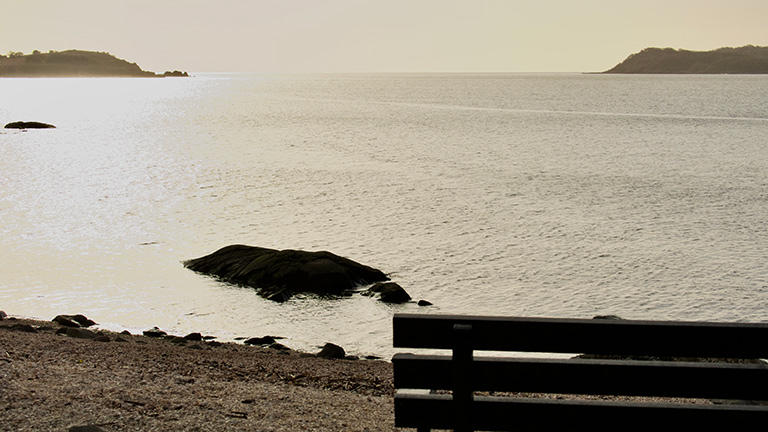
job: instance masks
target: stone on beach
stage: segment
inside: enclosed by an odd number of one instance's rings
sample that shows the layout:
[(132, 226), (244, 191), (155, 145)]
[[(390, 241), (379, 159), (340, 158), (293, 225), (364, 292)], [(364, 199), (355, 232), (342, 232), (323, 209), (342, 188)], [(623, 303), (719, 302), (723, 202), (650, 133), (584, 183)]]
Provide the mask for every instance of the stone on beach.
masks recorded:
[(390, 279), (381, 271), (326, 251), (312, 252), (296, 250), (279, 250), (241, 245), (230, 245), (206, 256), (184, 262), (185, 267), (197, 272), (220, 277), (225, 280), (256, 288), (258, 293), (264, 297), (276, 301), (284, 301), (298, 293), (312, 293), (322, 295), (341, 295), (352, 288)]
[(158, 338), (166, 336), (167, 334), (166, 332), (162, 330), (155, 326), (153, 328), (143, 331), (143, 335), (145, 336)]
[(57, 315), (52, 321), (64, 326), (77, 328), (80, 327), (89, 327), (98, 324), (81, 314), (75, 315)]
[(340, 359), (346, 356), (345, 350), (341, 347), (337, 345), (330, 343), (326, 343), (321, 350), (317, 355), (317, 357), (326, 358), (333, 358)]
[(201, 341), (203, 338), (200, 332), (193, 332), (184, 336), (184, 339), (191, 341)]

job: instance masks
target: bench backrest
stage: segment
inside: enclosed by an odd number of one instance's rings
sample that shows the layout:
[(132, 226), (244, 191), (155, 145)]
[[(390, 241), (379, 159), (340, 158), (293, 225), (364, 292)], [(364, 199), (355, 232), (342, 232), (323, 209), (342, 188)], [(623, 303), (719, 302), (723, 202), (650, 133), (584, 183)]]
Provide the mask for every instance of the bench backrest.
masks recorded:
[[(723, 399), (738, 401), (768, 400), (768, 367), (761, 363), (748, 364), (680, 361), (658, 361), (662, 359), (698, 358), (759, 359), (768, 357), (768, 324), (637, 321), (396, 314), (394, 318), (394, 346), (398, 348), (451, 349), (452, 355), (396, 354), (393, 360), (397, 393), (395, 403), (397, 427), (440, 428), (463, 430), (516, 430), (570, 427), (581, 421), (594, 423), (596, 419), (623, 416), (632, 430), (659, 426), (661, 422), (686, 422), (686, 427), (699, 425), (708, 429), (715, 425), (733, 426), (733, 422), (768, 420), (768, 407), (743, 403), (723, 405), (673, 404), (546, 399), (474, 398), (474, 392), (499, 392)], [(478, 350), (549, 353), (594, 354), (596, 358), (578, 359), (473, 357)], [(453, 394), (412, 394), (402, 389), (450, 390)], [(656, 361), (608, 360), (605, 356), (652, 359)]]

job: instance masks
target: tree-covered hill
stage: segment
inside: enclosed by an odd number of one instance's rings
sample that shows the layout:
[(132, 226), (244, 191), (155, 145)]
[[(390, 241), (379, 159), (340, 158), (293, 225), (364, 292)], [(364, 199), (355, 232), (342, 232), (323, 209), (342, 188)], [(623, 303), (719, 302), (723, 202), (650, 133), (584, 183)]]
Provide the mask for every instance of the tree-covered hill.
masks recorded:
[(46, 53), (35, 51), (29, 55), (17, 52), (12, 52), (5, 56), (0, 55), (0, 77), (157, 77), (155, 73), (143, 70), (135, 63), (130, 63), (125, 60), (119, 59), (108, 53), (77, 50), (68, 50), (59, 52), (53, 51)]
[(637, 53), (631, 55), (624, 61), (604, 73), (619, 74), (768, 74), (768, 47), (763, 47), (748, 45), (737, 48), (721, 48), (710, 51), (700, 51), (678, 50), (670, 48), (647, 48)]

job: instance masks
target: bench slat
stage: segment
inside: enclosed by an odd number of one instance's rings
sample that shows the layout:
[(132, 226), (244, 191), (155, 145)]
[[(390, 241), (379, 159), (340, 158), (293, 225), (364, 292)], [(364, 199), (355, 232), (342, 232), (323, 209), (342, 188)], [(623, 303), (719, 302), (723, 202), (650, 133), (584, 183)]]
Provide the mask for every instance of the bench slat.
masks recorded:
[(663, 357), (703, 357), (768, 358), (768, 324), (611, 320), (536, 318), (410, 314), (397, 313), (394, 317), (394, 347), (404, 348), (451, 349), (454, 343), (452, 331), (455, 324), (467, 324), (472, 326), (472, 349), (477, 350), (564, 353), (580, 353), (626, 355), (643, 355)]
[[(768, 364), (743, 364), (598, 360), (560, 359), (486, 358), (476, 358), (472, 361), (470, 382), (473, 391), (485, 391), (641, 396), (755, 400), (768, 400)], [(452, 369), (451, 356), (418, 355), (398, 353), (393, 358), (395, 388), (451, 390), (450, 373)]]
[[(750, 406), (714, 405), (643, 404), (620, 402), (581, 401), (546, 399), (488, 398), (478, 397), (472, 404), (471, 429), (486, 431), (527, 430), (569, 430), (580, 425), (598, 424), (602, 421), (619, 421), (618, 428), (626, 430), (662, 430), (673, 427), (682, 427), (687, 430), (732, 430), (736, 425), (765, 424), (768, 420), (768, 411), (761, 407)], [(396, 427), (451, 429), (455, 423), (453, 405), (450, 395), (397, 394), (395, 398), (395, 409)]]

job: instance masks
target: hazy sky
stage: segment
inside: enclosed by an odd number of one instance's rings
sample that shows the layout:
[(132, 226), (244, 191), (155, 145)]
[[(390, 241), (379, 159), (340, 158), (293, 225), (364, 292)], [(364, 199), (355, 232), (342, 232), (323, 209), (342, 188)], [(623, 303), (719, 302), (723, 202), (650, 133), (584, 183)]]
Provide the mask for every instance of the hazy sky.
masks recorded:
[(768, 45), (768, 0), (652, 0), (634, 1), (612, 0), (177, 0), (0, 0), (0, 53), (79, 49), (108, 52), (158, 73), (173, 68), (192, 72), (225, 71), (288, 72), (582, 72), (607, 70), (632, 53), (651, 46), (706, 50), (725, 46)]

